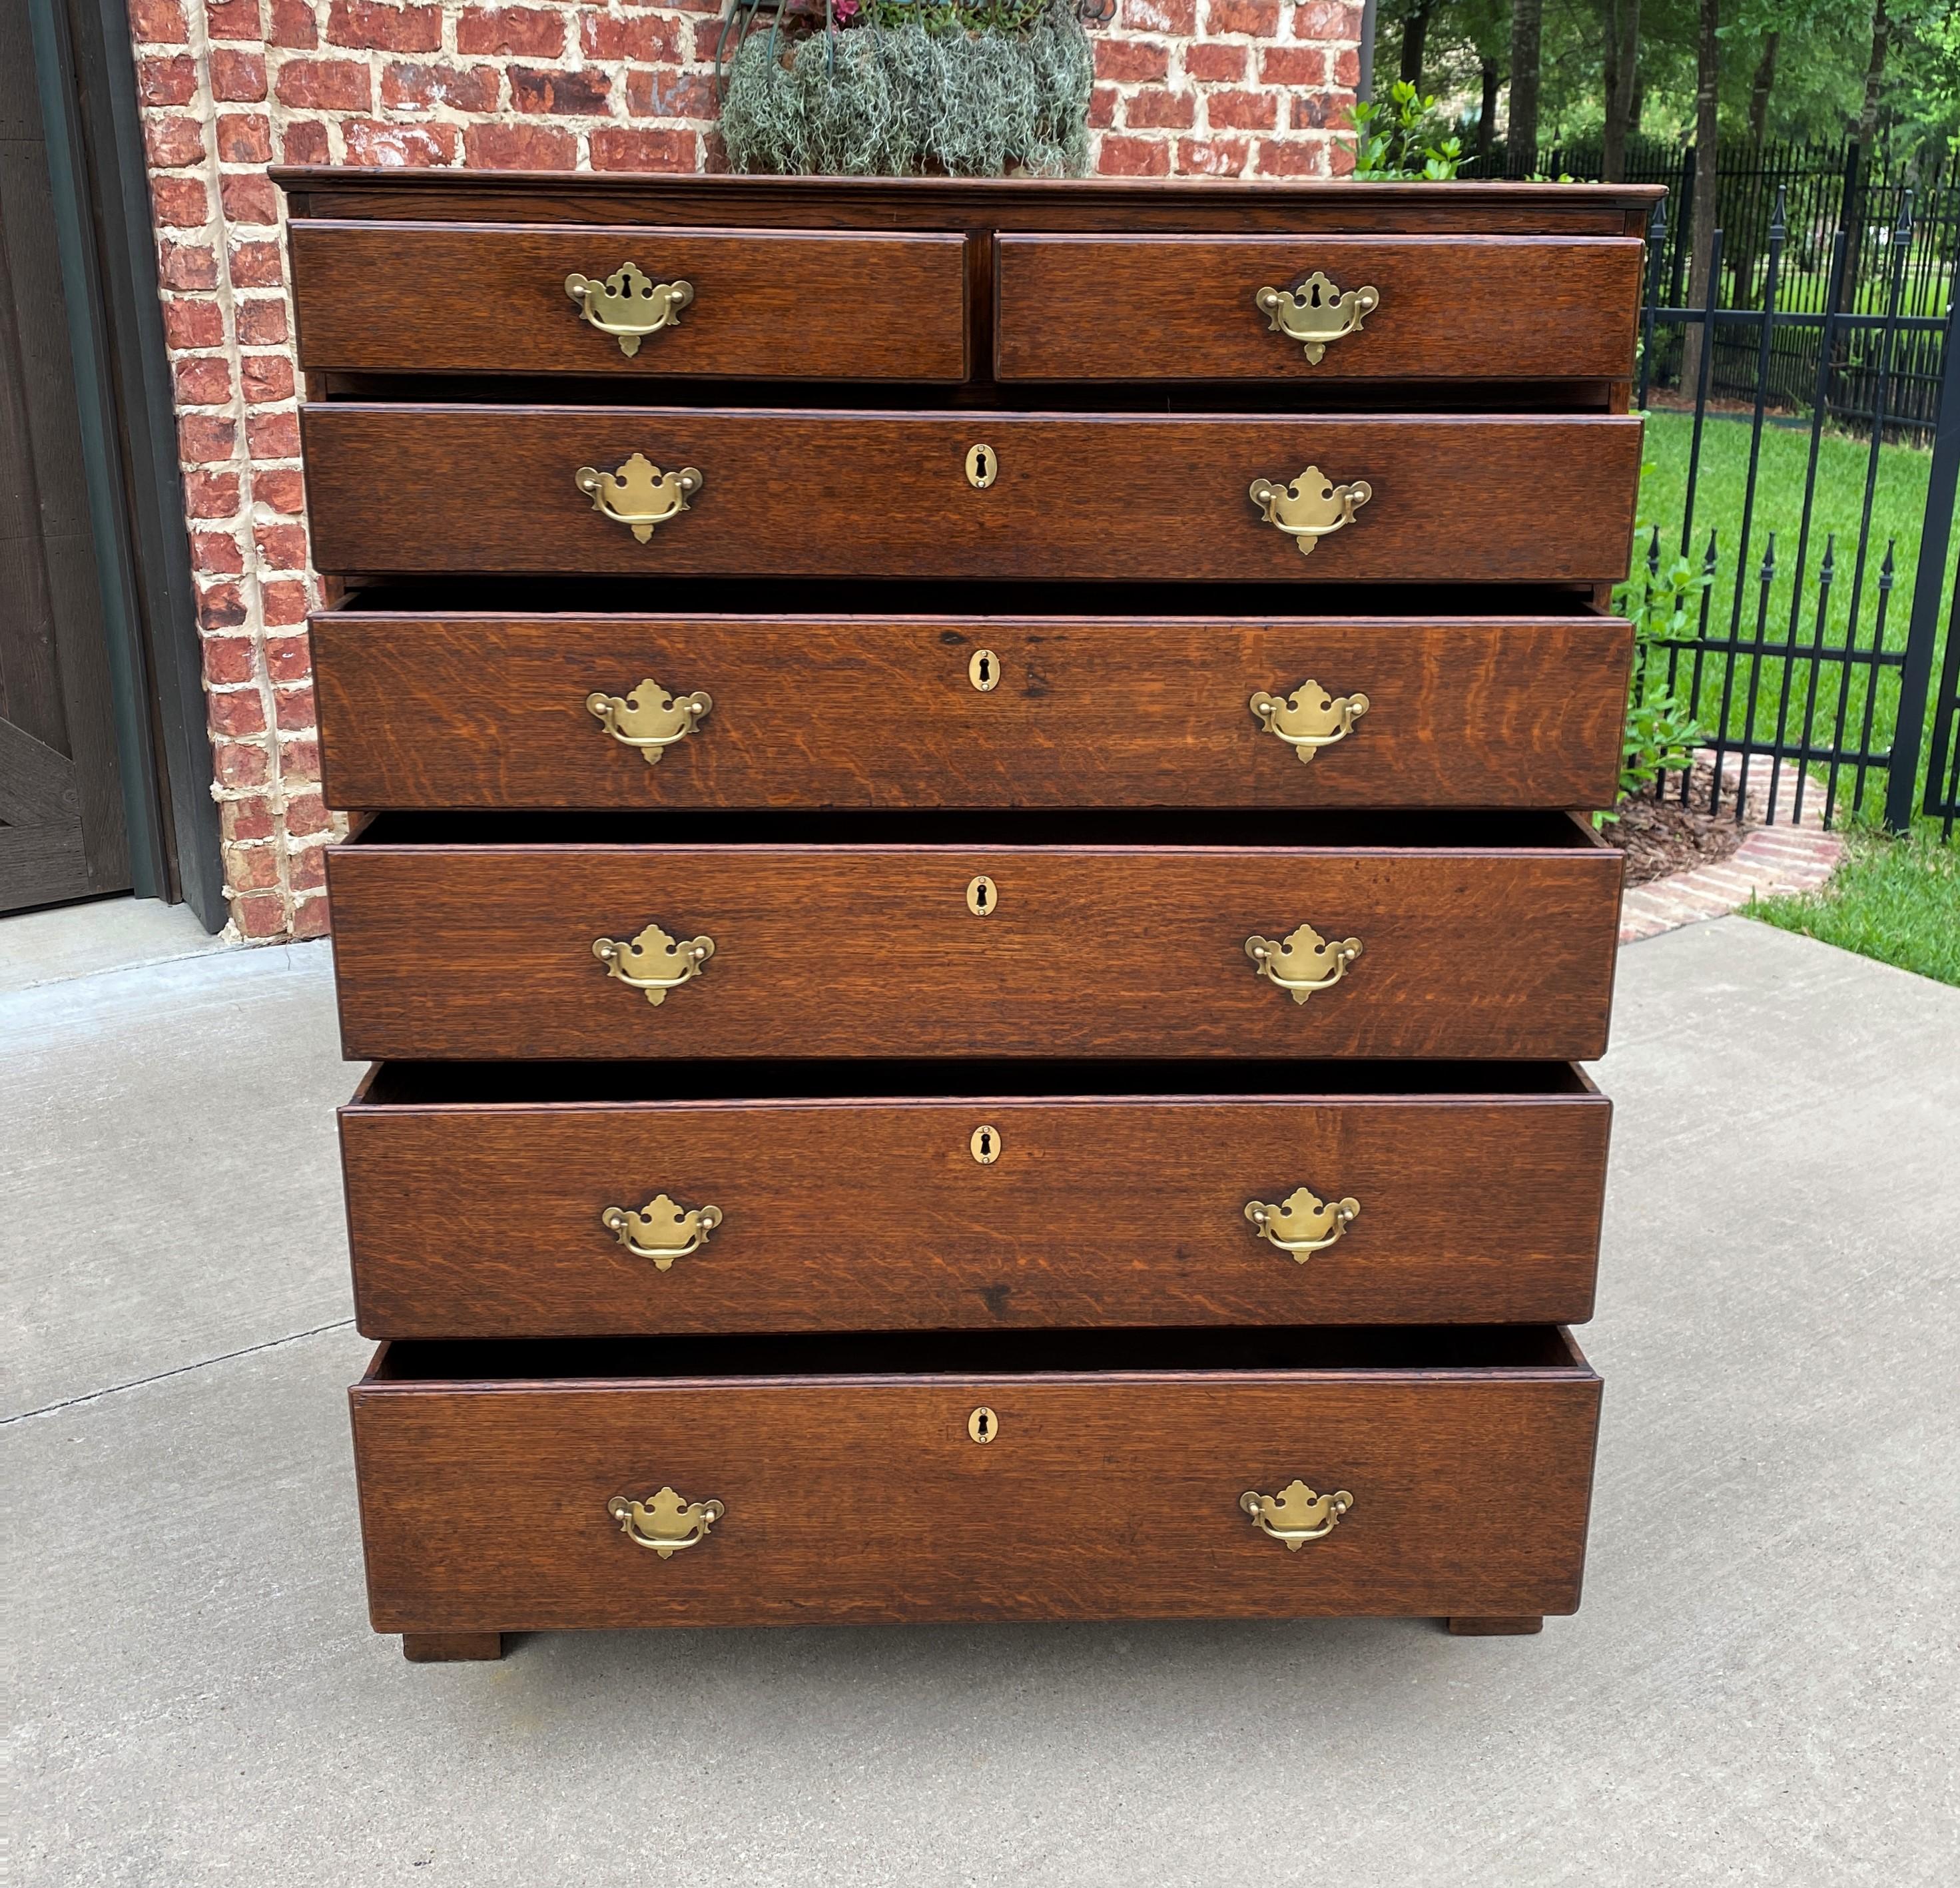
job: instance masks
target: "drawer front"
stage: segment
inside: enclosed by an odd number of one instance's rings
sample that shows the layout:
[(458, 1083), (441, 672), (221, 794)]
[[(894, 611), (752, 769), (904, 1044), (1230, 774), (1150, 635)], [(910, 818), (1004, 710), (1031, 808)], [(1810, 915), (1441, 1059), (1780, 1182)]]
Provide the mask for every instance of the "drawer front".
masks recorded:
[[(302, 416), (315, 563), (329, 573), (454, 571), (1281, 581), (1312, 579), (1517, 582), (1618, 581), (1628, 566), (1642, 428), (1629, 417), (1268, 419), (858, 414), (722, 409), (438, 407), (348, 404), (307, 406)], [(1372, 495), (1346, 515), (1307, 470)], [(978, 446), (993, 452), (992, 483), (969, 481), (969, 456)], [(580, 473), (603, 500), (638, 524), (597, 511)]]
[(792, 232), (632, 227), (373, 224), (295, 221), (290, 231), (301, 358), (307, 370), (950, 381), (967, 377), (966, 239), (957, 234)]
[[(1570, 1613), (1579, 1601), (1599, 1406), (1598, 1379), (1569, 1372), (1139, 1375), (1118, 1380), (970, 1377), (534, 1383), (363, 1385), (353, 1393), (353, 1420), (372, 1622), (382, 1632), (953, 1619)], [(1262, 1532), (1239, 1504), (1246, 1493), (1275, 1495), (1298, 1480), (1312, 1493), (1351, 1498), (1331, 1530), (1293, 1549)], [(705, 1534), (663, 1558), (628, 1536), (611, 1504), (653, 1501), (663, 1488), (679, 1502), (721, 1504)], [(977, 1406), (994, 1413), (995, 1441), (976, 1446), (967, 1426)]]
[(1122, 380), (1246, 379), (1316, 383), (1328, 380), (1626, 380), (1631, 374), (1644, 246), (1638, 239), (1500, 237), (1227, 237), (1004, 234), (998, 240), (995, 371), (1001, 380)]
[[(344, 1053), (353, 1059), (998, 1056), (1353, 1056), (1588, 1060), (1603, 1053), (1615, 954), (1621, 860), (1608, 851), (1084, 847), (369, 845), (365, 841), (329, 854)], [(1311, 995), (1266, 980), (1248, 940), (1286, 941), (1309, 925), (1328, 948), (1268, 960), (1295, 985), (1338, 979)], [(713, 940), (698, 976), (667, 990), (631, 988), (612, 972), (667, 979), (691, 969), (660, 935), (681, 944)], [(1363, 948), (1344, 969), (1332, 951), (1351, 938)]]
[(1361, 622), (422, 616), (323, 613), (310, 625), (326, 787), (331, 804), (345, 808), (945, 807), (1099, 806), (1608, 807), (1617, 794), (1631, 626), (1608, 618)]
[(1604, 1097), (1580, 1089), (1565, 1094), (1299, 1099), (1173, 1097), (540, 1105), (349, 1106), (340, 1118), (359, 1329), (375, 1338), (508, 1338), (714, 1332), (1150, 1325), (1583, 1322), (1591, 1313), (1610, 1114)]

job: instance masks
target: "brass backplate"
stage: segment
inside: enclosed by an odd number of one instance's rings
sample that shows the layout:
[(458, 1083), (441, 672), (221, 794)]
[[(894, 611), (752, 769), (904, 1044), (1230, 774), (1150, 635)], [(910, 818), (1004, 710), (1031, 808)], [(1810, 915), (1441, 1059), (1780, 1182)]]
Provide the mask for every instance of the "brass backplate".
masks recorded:
[(985, 443), (976, 443), (969, 448), (965, 460), (966, 475), (969, 483), (977, 489), (986, 489), (995, 482), (998, 473), (998, 460), (994, 448)]
[(996, 652), (988, 648), (975, 650), (969, 661), (967, 670), (972, 686), (979, 692), (991, 692), (998, 686), (1000, 677), (1000, 660)]
[(998, 1431), (998, 1419), (995, 1412), (990, 1407), (984, 1405), (974, 1409), (967, 1420), (967, 1431), (971, 1440), (978, 1444), (986, 1444), (994, 1440)]
[(969, 1139), (969, 1148), (973, 1160), (984, 1166), (994, 1164), (1000, 1157), (1003, 1146), (999, 1130), (991, 1124), (982, 1124), (974, 1129)]
[(969, 880), (965, 893), (969, 910), (977, 916), (985, 917), (992, 914), (998, 903), (998, 888), (991, 878), (982, 874)]

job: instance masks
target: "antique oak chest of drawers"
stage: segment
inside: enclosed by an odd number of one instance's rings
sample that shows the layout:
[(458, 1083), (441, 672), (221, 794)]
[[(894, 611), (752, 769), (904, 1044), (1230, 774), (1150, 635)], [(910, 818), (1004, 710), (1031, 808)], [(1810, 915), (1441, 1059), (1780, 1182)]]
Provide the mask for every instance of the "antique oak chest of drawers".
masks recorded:
[(310, 623), (327, 795), (356, 819), (329, 868), (345, 1052), (373, 1065), (341, 1119), (358, 1324), (382, 1345), (351, 1398), (372, 1621), (418, 1659), (494, 1657), (514, 1630), (783, 1622), (1411, 1614), (1476, 1632), (1525, 1631), (1578, 1603), (1601, 1386), (1565, 1329), (1592, 1313), (1609, 1110), (1578, 1066), (1606, 1044), (1620, 871), (1587, 816), (1614, 797), (1632, 632), (1608, 603), (1628, 563), (1640, 445), (1628, 387), (1649, 191), (1612, 187), (818, 181), (288, 172), (312, 543), (330, 600)]

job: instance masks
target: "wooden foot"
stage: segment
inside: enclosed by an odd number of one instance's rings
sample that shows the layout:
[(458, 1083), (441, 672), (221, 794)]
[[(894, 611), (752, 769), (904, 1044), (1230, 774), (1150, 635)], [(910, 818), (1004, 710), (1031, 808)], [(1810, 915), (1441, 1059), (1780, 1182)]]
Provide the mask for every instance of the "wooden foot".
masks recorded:
[(1446, 1622), (1449, 1632), (1455, 1636), (1499, 1636), (1533, 1635), (1542, 1632), (1544, 1622), (1542, 1616), (1452, 1616)]
[(402, 1648), (404, 1657), (410, 1662), (426, 1663), (499, 1660), (503, 1655), (503, 1634), (495, 1632), (431, 1632), (406, 1633), (402, 1635)]

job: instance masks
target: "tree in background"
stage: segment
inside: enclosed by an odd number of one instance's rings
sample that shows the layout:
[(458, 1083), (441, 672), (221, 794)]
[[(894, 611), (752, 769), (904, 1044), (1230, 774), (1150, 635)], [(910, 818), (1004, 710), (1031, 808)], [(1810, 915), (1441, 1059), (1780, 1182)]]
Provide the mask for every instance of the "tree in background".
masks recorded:
[[(1708, 298), (1718, 207), (1719, 166), (1713, 159), (1718, 148), (1720, 70), (1720, 0), (1700, 0), (1695, 139), (1698, 152), (1709, 161), (1697, 162), (1690, 212), (1692, 217), (1689, 307), (1701, 307)], [(1691, 325), (1685, 328), (1682, 386), (1687, 389), (1697, 384), (1707, 336), (1701, 327)]]
[(1635, 102), (1639, 95), (1637, 59), (1640, 0), (1606, 0), (1605, 60), (1603, 75), (1604, 126), (1602, 145), (1602, 177), (1607, 181), (1620, 181), (1624, 179), (1626, 140), (1634, 123)]
[[(1637, 142), (1655, 139), (1677, 148), (1697, 139), (1703, 28), (1699, 0), (1379, 0), (1375, 71), (1384, 75), (1420, 65), (1420, 88), (1433, 93), (1475, 158), (1469, 175), (1532, 170), (1543, 148), (1558, 144), (1628, 162)], [(1960, 0), (1884, 0), (1885, 52), (1875, 64), (1874, 0), (1722, 0), (1717, 128), (1729, 140), (1834, 142), (1870, 129), (1863, 142), (1901, 158), (1960, 149)], [(1528, 41), (1535, 19), (1538, 56), (1509, 114), (1513, 135), (1503, 135), (1505, 89), (1513, 75), (1513, 39)], [(1504, 162), (1496, 148), (1504, 144), (1517, 154)], [(1535, 151), (1523, 150), (1528, 127)]]
[(1542, 0), (1513, 0), (1510, 65), (1510, 95), (1507, 139), (1508, 152), (1507, 168), (1514, 172), (1532, 169), (1538, 144), (1542, 43)]

